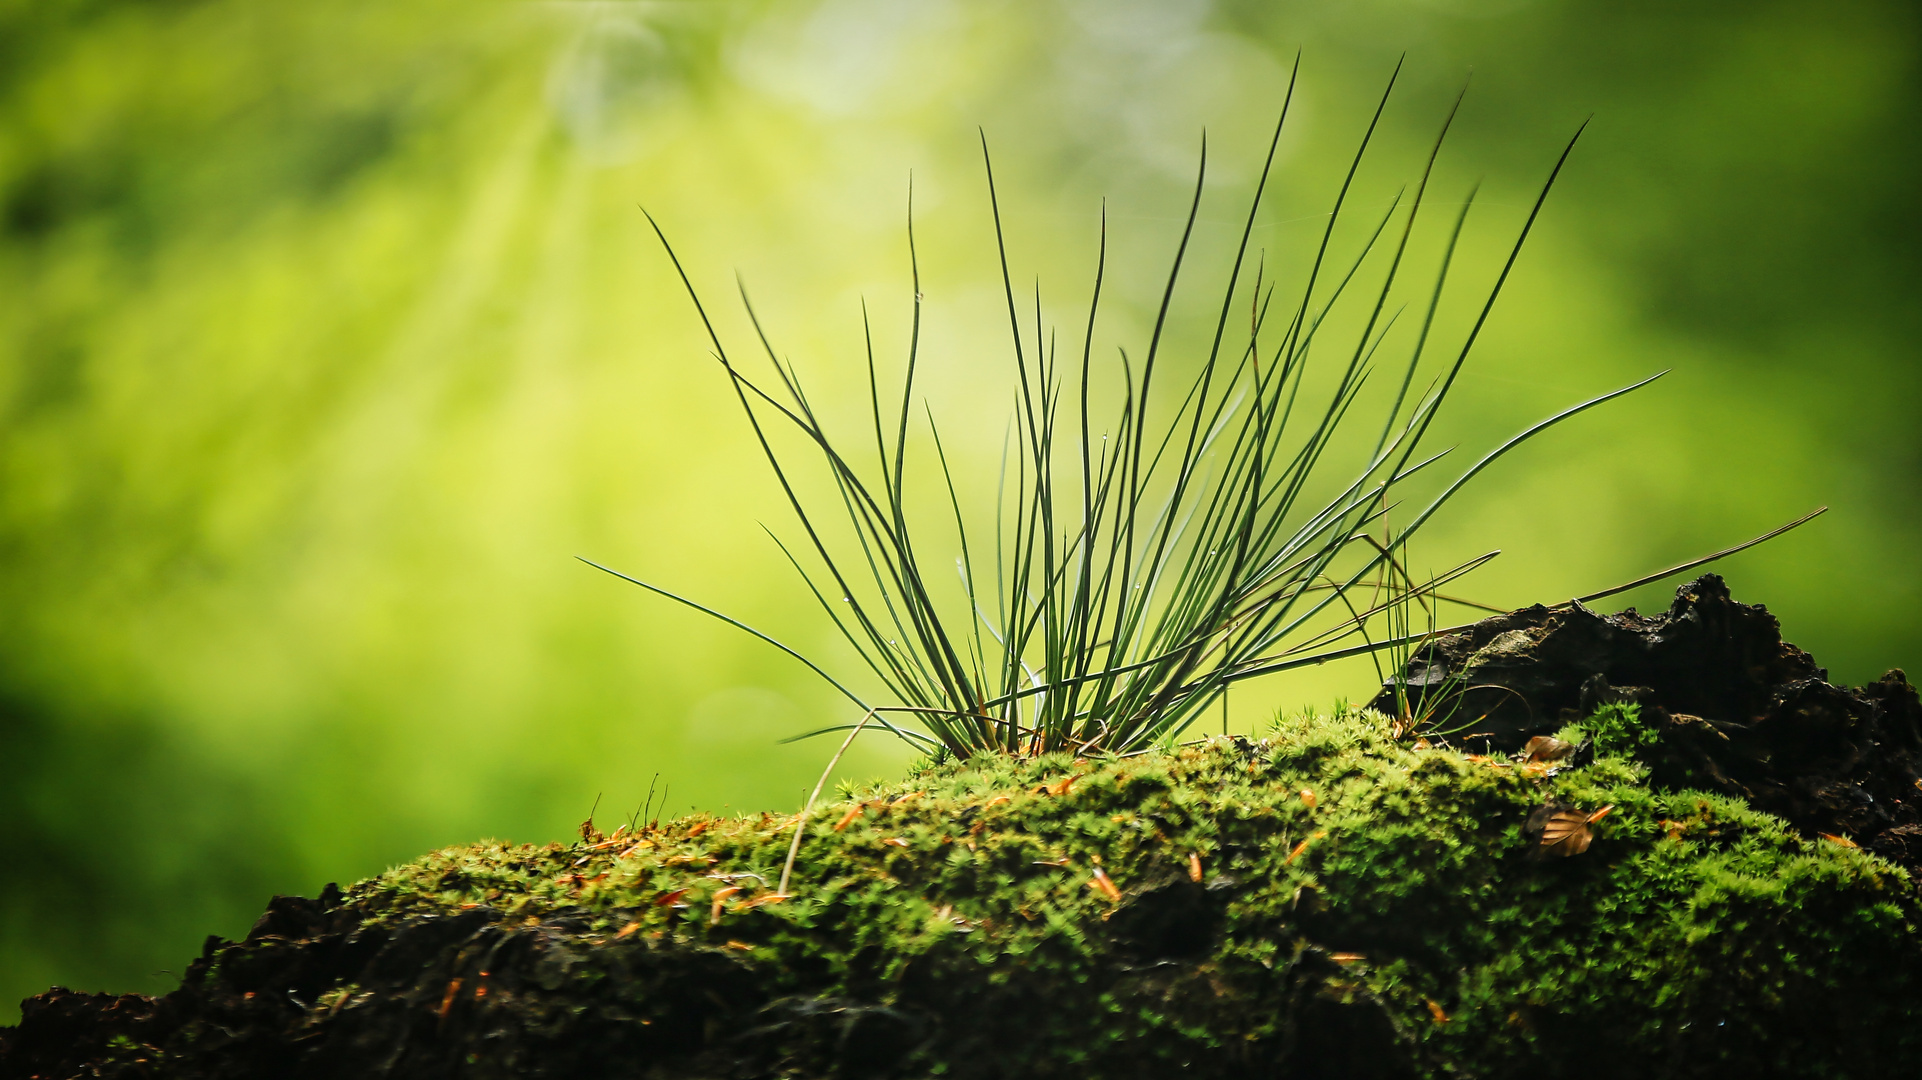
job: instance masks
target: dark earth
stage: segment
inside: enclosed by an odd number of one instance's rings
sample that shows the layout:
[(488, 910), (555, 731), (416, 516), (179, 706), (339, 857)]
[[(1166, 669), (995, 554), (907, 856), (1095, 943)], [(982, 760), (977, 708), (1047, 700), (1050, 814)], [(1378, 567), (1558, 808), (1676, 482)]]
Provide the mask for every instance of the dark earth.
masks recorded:
[[(398, 918), (330, 885), (318, 898), (276, 897), (242, 943), (210, 938), (176, 991), (156, 997), (81, 993), (57, 987), (24, 1002), (21, 1025), (0, 1031), (0, 1080), (94, 1077), (624, 1077), (1165, 1076), (1168, 1064), (1111, 1044), (1060, 1052), (1026, 1070), (1030, 1028), (1059, 1003), (1109, 979), (1144, 1003), (1206, 1029), (1211, 1012), (1198, 962), (1220, 943), (1225, 897), (1238, 883), (1224, 874), (1203, 886), (1180, 876), (1139, 886), (1102, 921), (1104, 965), (1058, 986), (1006, 976), (881, 978), (873, 944), (839, 957), (836, 970), (797, 968), (779, 990), (722, 947), (612, 947), (592, 910), (561, 905), (521, 919), (486, 904)], [(1639, 758), (1654, 789), (1701, 789), (1743, 799), (1812, 837), (1825, 834), (1914, 871), (1922, 860), (1922, 702), (1899, 670), (1864, 688), (1835, 687), (1809, 655), (1785, 641), (1766, 608), (1736, 603), (1713, 574), (1681, 588), (1670, 610), (1654, 616), (1538, 606), (1494, 617), (1417, 650), (1399, 684), (1440, 716), (1475, 718), (1455, 739), (1492, 753), (1509, 752), (1613, 702), (1640, 706)], [(1341, 1077), (1442, 1075), (1691, 1076), (1885, 1075), (1892, 1050), (1922, 1041), (1889, 1029), (1888, 1017), (1918, 1016), (1909, 960), (1893, 955), (1856, 990), (1844, 984), (1764, 987), (1740, 992), (1784, 996), (1802, 1062), (1790, 1068), (1771, 1046), (1719, 1045), (1714, 1058), (1688, 1056), (1685, 1043), (1628, 1058), (1589, 1038), (1608, 1018), (1511, 1014), (1546, 1049), (1533, 1066), (1478, 1073), (1425, 1065), (1405, 1032), (1366, 991), (1342, 988), (1344, 954), (1309, 943), (1266, 982), (1259, 1008), (1280, 1018), (1267, 1040), (1195, 1060), (1189, 1075)], [(1310, 934), (1342, 932), (1311, 891), (1296, 891), (1294, 920)], [(486, 1003), (456, 994), (478, 972), (494, 992)], [(1593, 864), (1570, 859), (1528, 873), (1574, 875)], [(1898, 876), (1901, 912), (1916, 912), (1914, 886)], [(1847, 1047), (1873, 1043), (1881, 1049), (1852, 1067)], [(1393, 683), (1376, 705), (1395, 705)]]
[[(1780, 625), (1764, 606), (1735, 603), (1723, 579), (1710, 573), (1679, 589), (1668, 612), (1599, 614), (1577, 603), (1550, 608), (1539, 605), (1492, 617), (1417, 649), (1400, 681), (1410, 698), (1447, 694), (1459, 715), (1475, 717), (1468, 742), (1510, 752), (1611, 701), (1637, 703), (1652, 744), (1640, 754), (1658, 787), (1707, 789), (1742, 797), (1756, 808), (1781, 816), (1807, 834), (1846, 835), (1888, 859), (1913, 871), (1922, 862), (1922, 703), (1900, 669), (1861, 689), (1835, 686), (1810, 655), (1782, 638)], [(1396, 688), (1391, 683), (1370, 706), (1393, 712)]]

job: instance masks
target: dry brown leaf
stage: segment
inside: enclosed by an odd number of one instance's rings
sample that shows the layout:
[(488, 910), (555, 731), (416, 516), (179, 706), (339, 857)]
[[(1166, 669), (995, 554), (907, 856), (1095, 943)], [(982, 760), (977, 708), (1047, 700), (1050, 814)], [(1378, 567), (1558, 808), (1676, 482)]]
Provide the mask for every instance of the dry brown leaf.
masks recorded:
[(1539, 842), (1542, 852), (1566, 857), (1584, 853), (1590, 847), (1593, 837), (1591, 826), (1613, 811), (1613, 804), (1588, 814), (1566, 805), (1550, 803), (1537, 810), (1531, 817), (1531, 823), (1539, 818), (1541, 833)]
[(717, 891), (713, 897), (710, 916), (710, 925), (717, 924), (727, 899), (743, 890), (737, 886), (728, 886)]
[(1542, 762), (1551, 763), (1563, 760), (1573, 754), (1577, 748), (1575, 744), (1547, 736), (1538, 735), (1531, 738), (1524, 748), (1524, 760), (1528, 762)]
[(1121, 898), (1121, 892), (1101, 868), (1097, 867), (1093, 869), (1093, 876), (1088, 883), (1088, 887), (1101, 893), (1112, 902), (1118, 902)]
[(1304, 853), (1313, 842), (1327, 836), (1326, 831), (1318, 831), (1295, 846), (1284, 861), (1284, 865), (1291, 864)]

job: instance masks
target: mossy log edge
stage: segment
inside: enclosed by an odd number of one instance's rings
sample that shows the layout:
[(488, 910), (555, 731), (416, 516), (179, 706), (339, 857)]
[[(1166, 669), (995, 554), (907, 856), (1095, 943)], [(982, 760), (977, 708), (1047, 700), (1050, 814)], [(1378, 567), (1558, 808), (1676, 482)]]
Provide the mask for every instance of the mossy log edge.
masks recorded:
[[(1568, 770), (1393, 741), (1380, 713), (1343, 709), (1284, 720), (1260, 742), (1234, 738), (1116, 761), (991, 759), (923, 768), (901, 783), (851, 791), (809, 821), (791, 897), (771, 894), (794, 819), (694, 817), (569, 845), (452, 847), (320, 899), (277, 898), (244, 942), (211, 939), (179, 989), (156, 999), (54, 992), (29, 1000), (21, 1027), (0, 1033), (0, 1067), (11, 1076), (801, 1077), (1504, 1076), (1880, 1076), (1922, 1058), (1916, 892), (1906, 870), (1845, 842), (1804, 836), (1737, 797), (1651, 788), (1643, 765), (1610, 753)], [(1584, 855), (1542, 859), (1522, 836), (1529, 813), (1551, 798), (1584, 808), (1614, 807)], [(1635, 710), (1611, 704), (1595, 728), (1621, 732)]]

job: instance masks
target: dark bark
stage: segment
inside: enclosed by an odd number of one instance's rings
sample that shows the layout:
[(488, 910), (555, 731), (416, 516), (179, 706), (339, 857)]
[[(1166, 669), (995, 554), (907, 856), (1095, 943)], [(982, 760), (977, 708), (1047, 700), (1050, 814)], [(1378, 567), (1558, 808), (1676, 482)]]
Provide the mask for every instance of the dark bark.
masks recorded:
[[(1630, 610), (1605, 616), (1577, 604), (1549, 609), (1539, 605), (1490, 618), (1418, 648), (1398, 683), (1413, 704), (1466, 725), (1467, 744), (1509, 752), (1611, 703), (1635, 703), (1649, 743), (1635, 749), (1660, 787), (1707, 789), (1744, 798), (1757, 808), (1779, 815), (1805, 833), (1848, 836), (1911, 870), (1922, 865), (1922, 702), (1902, 670), (1891, 670), (1878, 682), (1856, 689), (1833, 685), (1811, 655), (1782, 639), (1779, 623), (1766, 607), (1735, 602), (1720, 576), (1707, 575), (1679, 589), (1670, 610), (1650, 617)], [(1386, 712), (1396, 711), (1396, 683), (1390, 683), (1371, 705)]]

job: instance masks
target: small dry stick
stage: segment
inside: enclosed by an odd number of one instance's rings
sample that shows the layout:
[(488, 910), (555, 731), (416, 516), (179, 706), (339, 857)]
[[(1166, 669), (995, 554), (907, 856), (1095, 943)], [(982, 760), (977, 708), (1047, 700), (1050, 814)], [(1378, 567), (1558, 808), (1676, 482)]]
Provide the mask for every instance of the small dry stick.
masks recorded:
[(813, 805), (838, 762), (869, 720), (875, 716), (877, 710), (871, 708), (853, 729), (827, 765), (797, 819), (794, 835), (776, 893), (783, 896), (787, 895), (792, 871), (797, 857), (805, 826)]

